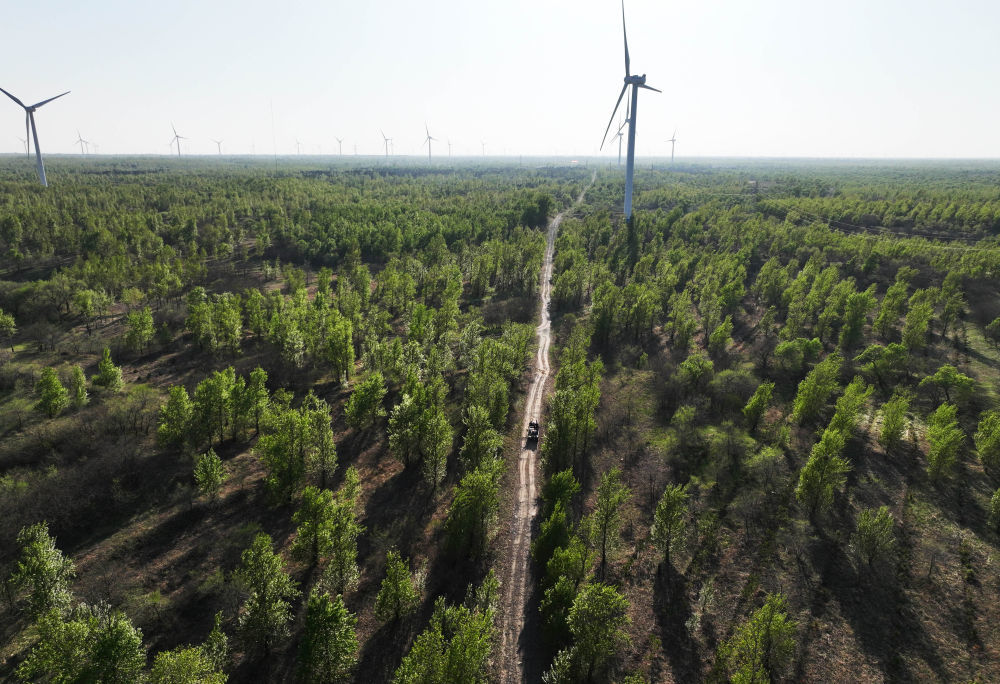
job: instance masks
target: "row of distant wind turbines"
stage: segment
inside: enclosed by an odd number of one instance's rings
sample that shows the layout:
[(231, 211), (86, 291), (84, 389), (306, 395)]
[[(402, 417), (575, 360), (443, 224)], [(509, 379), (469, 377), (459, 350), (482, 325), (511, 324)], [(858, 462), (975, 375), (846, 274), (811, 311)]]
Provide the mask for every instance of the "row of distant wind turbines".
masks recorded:
[[(646, 89), (660, 93), (663, 92), (646, 84), (646, 75), (631, 74), (625, 19), (624, 4), (622, 0), (622, 12), (625, 70), (624, 83), (602, 140), (601, 150), (607, 140), (608, 133), (626, 92), (631, 87), (630, 101), (626, 105), (626, 119), (620, 125), (615, 135), (619, 140), (619, 166), (621, 162), (621, 147), (624, 127), (628, 126), (624, 210), (624, 216), (627, 221), (631, 220), (632, 212), (632, 195), (634, 170), (636, 126), (639, 89)], [(31, 105), (26, 105), (14, 95), (0, 88), (1, 91), (25, 110), (26, 139), (23, 139), (27, 154), (29, 137), (33, 140), (36, 154), (36, 161), (39, 177), (43, 186), (47, 186), (47, 182), (39, 144), (34, 115), (38, 108), (69, 93), (69, 91)], [(428, 159), (431, 159), (432, 143), (439, 140), (431, 136), (425, 122), (426, 136), (421, 146), (427, 145)], [(174, 135), (170, 143), (171, 147), (176, 143), (178, 156), (181, 155), (181, 140), (188, 139), (178, 134), (176, 128), (171, 124)], [(379, 129), (385, 148), (385, 156), (389, 157), (392, 139)], [(676, 139), (676, 128), (671, 138), (666, 141), (671, 143), (671, 164), (673, 164)], [(78, 138), (75, 144), (80, 143), (82, 153), (87, 143), (78, 132)], [(220, 155), (222, 140), (213, 140), (216, 144)], [(342, 155), (342, 138), (336, 138)], [(484, 157), (486, 141), (482, 141)], [(449, 157), (451, 153), (451, 143), (449, 139)], [(300, 152), (300, 143), (296, 141), (297, 148)]]

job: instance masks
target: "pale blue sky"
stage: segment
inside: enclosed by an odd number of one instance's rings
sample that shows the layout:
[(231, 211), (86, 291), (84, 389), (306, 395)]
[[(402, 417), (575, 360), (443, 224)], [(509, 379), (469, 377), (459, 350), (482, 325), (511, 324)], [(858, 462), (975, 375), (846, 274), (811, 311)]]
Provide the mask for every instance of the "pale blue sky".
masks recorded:
[[(0, 85), (30, 103), (71, 88), (73, 93), (36, 113), (43, 153), (72, 153), (77, 129), (106, 153), (167, 153), (171, 120), (185, 137), (184, 152), (215, 153), (211, 138), (223, 138), (225, 152), (272, 154), (271, 100), (278, 154), (294, 154), (296, 137), (306, 152), (336, 152), (336, 136), (345, 138), (344, 153), (381, 154), (380, 127), (394, 140), (396, 154), (420, 154), (425, 119), (436, 138), (435, 155), (446, 155), (449, 137), (455, 154), (480, 154), (483, 139), (489, 154), (595, 155), (624, 76), (619, 8), (615, 0), (391, 1), (363, 3), (178, 0), (174, 2), (33, 0), (6, 4), (0, 43), (5, 68)], [(999, 157), (1000, 3), (984, 1), (851, 0), (837, 3), (784, 0), (631, 1), (626, 4), (633, 69), (665, 93), (640, 92), (637, 152), (640, 156), (669, 155), (669, 133), (678, 128), (677, 156)], [(17, 152), (24, 116), (6, 97), (0, 104), (0, 152)], [(614, 142), (603, 153), (617, 154)]]

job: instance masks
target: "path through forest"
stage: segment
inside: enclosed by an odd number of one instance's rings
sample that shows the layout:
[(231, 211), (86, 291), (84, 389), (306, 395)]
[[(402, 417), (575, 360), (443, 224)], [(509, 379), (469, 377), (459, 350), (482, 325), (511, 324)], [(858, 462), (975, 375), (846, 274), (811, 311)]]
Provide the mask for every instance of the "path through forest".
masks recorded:
[[(532, 527), (537, 513), (537, 499), (535, 481), (537, 466), (537, 444), (529, 446), (525, 441), (518, 460), (518, 483), (507, 566), (503, 569), (503, 596), (500, 625), (501, 648), (499, 656), (502, 682), (522, 682), (525, 674), (526, 648), (537, 648), (537, 644), (522, 643), (530, 585), (529, 566)], [(540, 322), (536, 329), (538, 347), (534, 367), (534, 377), (525, 402), (520, 439), (524, 441), (529, 421), (540, 421), (550, 370), (548, 354), (551, 337), (551, 321), (549, 311), (555, 237), (564, 216), (581, 203), (587, 190), (592, 186), (596, 178), (596, 170), (590, 181), (570, 208), (559, 213), (549, 222), (539, 295), (540, 303)]]

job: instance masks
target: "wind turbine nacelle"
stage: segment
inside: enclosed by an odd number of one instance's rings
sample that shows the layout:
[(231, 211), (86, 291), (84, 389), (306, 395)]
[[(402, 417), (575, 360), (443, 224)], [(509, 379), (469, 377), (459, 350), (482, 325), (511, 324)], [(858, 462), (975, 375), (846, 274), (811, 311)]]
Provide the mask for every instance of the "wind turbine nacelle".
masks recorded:
[(623, 79), (626, 84), (640, 85), (644, 85), (646, 81), (646, 73), (641, 75), (633, 75), (627, 76)]

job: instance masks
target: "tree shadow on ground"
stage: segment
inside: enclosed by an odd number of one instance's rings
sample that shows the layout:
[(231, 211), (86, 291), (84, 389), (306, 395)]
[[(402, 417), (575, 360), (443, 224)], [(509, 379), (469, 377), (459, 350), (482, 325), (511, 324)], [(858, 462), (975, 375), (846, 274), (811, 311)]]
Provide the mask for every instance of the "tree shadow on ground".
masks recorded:
[[(699, 681), (700, 673), (697, 642), (689, 635), (687, 623), (693, 614), (687, 597), (688, 589), (688, 581), (685, 575), (675, 570), (672, 566), (661, 563), (657, 568), (653, 589), (654, 610), (659, 628), (663, 654), (671, 670), (672, 680), (680, 682)], [(652, 674), (655, 681), (665, 679), (666, 673), (653, 671)]]

